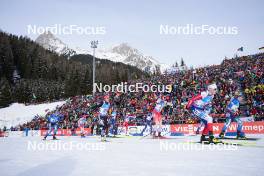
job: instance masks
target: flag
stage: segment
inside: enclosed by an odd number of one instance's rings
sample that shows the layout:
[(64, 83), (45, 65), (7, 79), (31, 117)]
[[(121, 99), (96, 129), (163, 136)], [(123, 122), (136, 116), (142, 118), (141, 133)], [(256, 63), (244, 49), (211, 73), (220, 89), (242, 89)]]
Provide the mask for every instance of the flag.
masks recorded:
[(33, 92), (33, 99), (36, 99), (37, 98)]
[(243, 47), (241, 47), (236, 50), (239, 51), (243, 52)]

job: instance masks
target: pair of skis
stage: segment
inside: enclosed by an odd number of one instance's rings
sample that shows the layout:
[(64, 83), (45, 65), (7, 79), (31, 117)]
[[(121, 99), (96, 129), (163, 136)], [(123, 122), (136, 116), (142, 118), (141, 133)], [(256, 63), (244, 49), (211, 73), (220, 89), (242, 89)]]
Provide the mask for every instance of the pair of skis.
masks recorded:
[[(192, 143), (198, 143), (208, 145), (231, 145), (235, 146), (250, 147), (264, 148), (264, 146), (262, 145), (257, 145), (256, 143), (248, 142), (246, 141), (256, 141), (260, 139), (258, 138), (249, 138), (243, 139), (231, 138), (226, 137), (222, 138), (218, 138), (218, 139), (223, 140), (225, 141), (220, 141), (217, 143), (209, 143), (209, 141), (199, 142), (189, 142)], [(238, 141), (239, 142), (227, 141), (230, 140)]]
[[(167, 133), (161, 136), (153, 137), (153, 139), (170, 139), (166, 137), (165, 136), (170, 132), (167, 132)], [(148, 134), (140, 138), (141, 139), (143, 139), (151, 135), (151, 133), (148, 133)]]

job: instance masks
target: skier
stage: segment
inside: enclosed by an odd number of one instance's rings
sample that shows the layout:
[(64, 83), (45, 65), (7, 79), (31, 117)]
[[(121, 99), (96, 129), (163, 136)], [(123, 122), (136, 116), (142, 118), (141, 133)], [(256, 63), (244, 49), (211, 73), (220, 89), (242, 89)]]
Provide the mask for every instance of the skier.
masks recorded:
[[(167, 97), (163, 96), (157, 100), (156, 105), (152, 113), (153, 118), (155, 125), (153, 131), (153, 137), (156, 138), (154, 137), (159, 137), (159, 138), (163, 136), (161, 136), (162, 128), (162, 112), (163, 108), (167, 105), (167, 102), (165, 100), (166, 98)], [(159, 134), (156, 134), (157, 133)]]
[[(210, 86), (209, 84), (207, 91), (202, 92), (198, 95), (194, 97), (191, 98), (188, 102), (186, 107), (187, 109), (191, 109), (192, 114), (199, 118), (203, 122), (205, 126), (201, 137), (201, 142), (207, 141), (210, 143), (219, 143), (219, 140), (213, 136), (213, 118), (209, 115), (210, 111), (211, 103), (216, 93), (217, 88), (216, 84), (211, 84)], [(206, 136), (209, 135), (209, 140), (206, 139)]]
[(126, 114), (128, 115), (125, 115), (123, 124), (123, 128), (125, 128), (125, 135), (128, 136), (129, 136), (128, 125), (130, 118), (130, 114)]
[(101, 131), (101, 141), (106, 141), (106, 135), (108, 134), (106, 134), (108, 130), (108, 114), (110, 107), (110, 103), (109, 96), (107, 95), (105, 96), (104, 97), (104, 101), (100, 104), (99, 117), (99, 123)]
[(47, 136), (51, 134), (52, 130), (53, 132), (53, 140), (56, 140), (57, 139), (56, 136), (57, 131), (58, 127), (59, 120), (60, 121), (63, 117), (64, 116), (60, 114), (56, 112), (57, 113), (54, 113), (48, 116), (48, 125), (49, 129), (46, 134), (44, 138), (42, 139), (45, 140), (46, 140)]
[(85, 132), (84, 128), (87, 122), (87, 117), (88, 115), (84, 113), (83, 113), (81, 117), (78, 121), (78, 125), (81, 131), (81, 137), (84, 138), (85, 136)]
[(114, 138), (116, 134), (116, 119), (117, 113), (115, 109), (114, 108), (111, 114), (110, 125), (110, 132), (113, 136)]
[(237, 139), (246, 139), (245, 134), (242, 130), (243, 122), (239, 119), (238, 114), (239, 116), (239, 107), (241, 100), (242, 102), (242, 97), (240, 93), (236, 91), (233, 98), (231, 98), (231, 99), (227, 106), (225, 116), (226, 114), (226, 121), (224, 127), (223, 127), (219, 136), (220, 138), (224, 138), (225, 133), (227, 129), (231, 123), (233, 121), (237, 122), (238, 125), (237, 130)]
[(150, 134), (152, 134), (152, 114), (150, 113), (148, 113), (145, 120), (147, 120), (145, 122), (145, 126), (140, 135), (143, 136), (143, 134), (149, 125), (150, 129)]
[(91, 131), (91, 135), (97, 135), (98, 127), (98, 119), (97, 115), (94, 115), (92, 119)]
[[(200, 123), (196, 131), (197, 136), (200, 132), (200, 129), (205, 126), (204, 122), (201, 120), (200, 119)], [(209, 104), (205, 107), (205, 112), (208, 114), (210, 114), (212, 107), (211, 103)]]

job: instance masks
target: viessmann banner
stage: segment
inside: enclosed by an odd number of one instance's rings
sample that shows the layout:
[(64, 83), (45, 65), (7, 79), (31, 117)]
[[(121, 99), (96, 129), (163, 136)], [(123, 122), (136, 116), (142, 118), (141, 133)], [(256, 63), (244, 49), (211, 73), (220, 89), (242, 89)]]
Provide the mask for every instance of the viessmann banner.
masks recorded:
[[(163, 131), (163, 135), (184, 135), (195, 134), (196, 131), (199, 125), (200, 124), (177, 124), (175, 125), (164, 125)], [(260, 121), (258, 122), (244, 122), (243, 125), (243, 131), (247, 134), (264, 134), (264, 121)], [(143, 130), (144, 126), (129, 126), (128, 131), (129, 135), (135, 135), (139, 134)], [(57, 135), (62, 136), (71, 136), (73, 132), (69, 129), (59, 129), (57, 133)], [(220, 133), (222, 128), (224, 125), (224, 123), (214, 123), (213, 126), (213, 130), (216, 134)], [(237, 123), (231, 123), (231, 124), (228, 129), (228, 132), (236, 132), (237, 127)], [(125, 135), (125, 130), (123, 127), (119, 127), (118, 130), (118, 134)], [(85, 133), (88, 135), (92, 134), (91, 133), (91, 129), (89, 128), (85, 128)], [(80, 135), (80, 129), (76, 129), (78, 130), (75, 130), (74, 135)], [(147, 135), (150, 131), (148, 127), (144, 133), (143, 135)], [(45, 130), (41, 130), (41, 136), (45, 135), (47, 131)], [(201, 128), (202, 132), (203, 128)]]
[[(247, 134), (264, 134), (264, 121), (260, 121), (258, 122), (244, 122), (243, 125), (243, 131)], [(170, 127), (171, 133), (186, 134), (191, 134), (195, 133), (199, 125), (200, 124), (178, 124), (176, 125), (171, 125)], [(213, 125), (213, 129), (214, 133), (220, 133), (224, 125), (224, 123), (214, 123)], [(231, 124), (229, 127), (227, 132), (236, 132), (237, 126), (237, 124), (235, 123), (231, 123)], [(201, 131), (203, 129), (202, 127)]]

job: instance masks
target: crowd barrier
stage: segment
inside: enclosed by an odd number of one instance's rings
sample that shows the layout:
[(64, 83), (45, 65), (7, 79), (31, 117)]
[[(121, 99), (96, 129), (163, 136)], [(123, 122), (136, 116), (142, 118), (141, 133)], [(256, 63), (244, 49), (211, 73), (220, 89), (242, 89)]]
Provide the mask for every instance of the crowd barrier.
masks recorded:
[[(173, 125), (163, 125), (162, 132), (161, 134), (167, 136), (178, 136), (191, 135), (195, 134), (199, 125), (200, 124), (177, 124)], [(257, 122), (244, 122), (243, 125), (243, 131), (247, 134), (264, 134), (264, 121), (259, 121)], [(29, 130), (28, 134), (24, 131), (16, 131), (2, 132), (0, 133), (0, 137), (9, 136), (13, 137), (18, 136), (44, 136), (47, 132), (47, 130)], [(130, 126), (129, 125), (127, 133), (125, 128), (123, 127), (118, 127), (118, 132), (116, 132), (120, 135), (124, 135), (128, 134), (132, 136), (137, 136), (141, 133), (144, 128), (144, 126)], [(59, 136), (70, 136), (74, 135), (78, 136), (81, 134), (81, 130), (79, 128), (74, 131), (73, 131), (69, 129), (58, 129), (57, 134)], [(221, 130), (224, 125), (224, 123), (214, 123), (213, 126), (213, 132), (218, 135), (221, 131)], [(227, 131), (227, 132), (231, 134), (235, 134), (237, 128), (237, 124), (232, 122)], [(85, 128), (85, 132), (87, 136), (91, 134), (91, 129), (89, 128)], [(149, 127), (144, 131), (143, 135), (147, 135), (151, 132)], [(203, 126), (200, 130), (200, 133), (203, 129)]]

